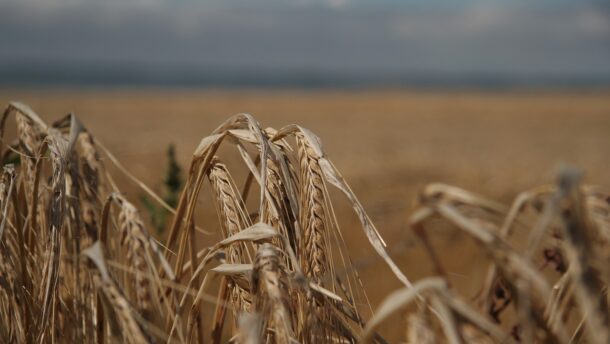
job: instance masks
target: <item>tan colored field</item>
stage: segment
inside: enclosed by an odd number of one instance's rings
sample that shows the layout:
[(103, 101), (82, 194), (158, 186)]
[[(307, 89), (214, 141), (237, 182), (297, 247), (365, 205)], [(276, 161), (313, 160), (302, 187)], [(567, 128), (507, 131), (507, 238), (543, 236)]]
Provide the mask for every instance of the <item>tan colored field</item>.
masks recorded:
[[(408, 231), (406, 220), (419, 189), (429, 182), (443, 182), (466, 188), (509, 203), (518, 191), (553, 181), (554, 170), (561, 162), (579, 166), (586, 170), (588, 183), (610, 186), (608, 157), (610, 153), (610, 92), (602, 91), (579, 93), (536, 91), (507, 92), (341, 91), (159, 91), (27, 91), (1, 90), (0, 103), (17, 100), (27, 103), (48, 122), (57, 119), (69, 111), (75, 112), (99, 140), (103, 143), (137, 176), (151, 186), (159, 185), (164, 172), (166, 146), (175, 142), (183, 166), (187, 165), (190, 155), (201, 139), (232, 114), (243, 112), (251, 113), (265, 126), (280, 127), (286, 124), (298, 123), (312, 130), (320, 136), (327, 151), (370, 213), (389, 245), (388, 249), (405, 273), (413, 280), (432, 274), (431, 265)], [(350, 232), (350, 224), (355, 220), (343, 208), (338, 210), (343, 222), (351, 252), (374, 305), (399, 285), (386, 267), (373, 253), (360, 230)], [(456, 232), (451, 231), (434, 237), (434, 241), (446, 255), (448, 268), (456, 286), (474, 293), (473, 286), (479, 285), (486, 266), (481, 263), (483, 254)], [(133, 186), (125, 188), (128, 197), (137, 199), (139, 191)]]

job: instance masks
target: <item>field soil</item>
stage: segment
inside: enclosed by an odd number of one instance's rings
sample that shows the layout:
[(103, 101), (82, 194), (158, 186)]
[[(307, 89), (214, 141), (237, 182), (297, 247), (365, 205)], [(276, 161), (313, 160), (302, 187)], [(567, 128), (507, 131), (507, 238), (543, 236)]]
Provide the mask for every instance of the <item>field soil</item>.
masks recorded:
[[(198, 90), (0, 90), (0, 104), (14, 100), (27, 103), (48, 123), (73, 111), (99, 141), (115, 154), (130, 172), (155, 189), (161, 187), (167, 163), (166, 151), (170, 142), (176, 145), (179, 162), (187, 170), (191, 154), (200, 141), (231, 115), (242, 112), (253, 114), (264, 127), (276, 128), (295, 123), (310, 129), (320, 137), (326, 151), (357, 194), (388, 244), (388, 251), (410, 279), (414, 281), (433, 274), (429, 259), (407, 226), (407, 219), (416, 202), (418, 192), (429, 182), (442, 182), (465, 188), (509, 204), (518, 193), (539, 185), (554, 182), (554, 173), (561, 164), (574, 165), (584, 169), (587, 183), (610, 187), (610, 91), (458, 91), (452, 92), (407, 90), (343, 91), (268, 91), (250, 90), (228, 91)], [(333, 193), (340, 222), (353, 260), (360, 273), (374, 308), (388, 293), (401, 286), (387, 267), (375, 256), (348, 205), (337, 193)], [(440, 252), (455, 286), (474, 296), (486, 269), (484, 254), (460, 233), (450, 228), (431, 228), (432, 240)], [(136, 201), (143, 193), (116, 169), (110, 168), (125, 191), (125, 196)], [(394, 335), (402, 331), (396, 323), (383, 330)]]

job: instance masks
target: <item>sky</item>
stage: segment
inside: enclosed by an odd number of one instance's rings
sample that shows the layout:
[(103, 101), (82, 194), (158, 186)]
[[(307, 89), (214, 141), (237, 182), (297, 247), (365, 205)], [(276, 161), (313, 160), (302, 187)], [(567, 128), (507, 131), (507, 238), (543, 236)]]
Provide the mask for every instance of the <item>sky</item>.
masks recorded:
[(594, 0), (460, 0), (376, 0), (225, 0), (221, 1), (167, 0), (0, 0), (0, 83), (41, 82), (134, 82), (167, 83), (194, 82), (223, 83), (256, 82), (264, 77), (287, 82), (310, 81), (314, 82), (351, 81), (370, 82), (478, 80), (510, 80), (556, 82), (570, 81), (610, 83), (610, 2)]

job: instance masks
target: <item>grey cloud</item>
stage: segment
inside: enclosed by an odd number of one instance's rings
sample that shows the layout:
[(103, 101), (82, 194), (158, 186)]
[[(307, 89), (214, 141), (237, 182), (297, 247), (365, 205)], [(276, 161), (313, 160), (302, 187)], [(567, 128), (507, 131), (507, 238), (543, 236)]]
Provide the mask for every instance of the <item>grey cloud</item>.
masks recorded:
[(157, 70), (188, 68), (196, 70), (268, 70), (282, 72), (313, 70), (384, 77), (403, 73), (510, 74), (549, 77), (610, 77), (610, 9), (595, 2), (554, 6), (546, 4), (531, 5), (490, 2), (460, 6), (364, 6), (348, 3), (314, 2), (293, 2), (289, 5), (282, 5), (273, 1), (256, 4), (235, 0), (230, 5), (217, 1), (198, 4), (188, 1), (171, 5), (161, 0), (140, 0), (101, 2), (82, 0), (52, 0), (50, 4), (39, 6), (40, 0), (28, 0), (24, 2), (6, 1), (0, 3), (0, 63), (19, 62), (37, 64), (60, 63), (113, 64), (137, 64)]

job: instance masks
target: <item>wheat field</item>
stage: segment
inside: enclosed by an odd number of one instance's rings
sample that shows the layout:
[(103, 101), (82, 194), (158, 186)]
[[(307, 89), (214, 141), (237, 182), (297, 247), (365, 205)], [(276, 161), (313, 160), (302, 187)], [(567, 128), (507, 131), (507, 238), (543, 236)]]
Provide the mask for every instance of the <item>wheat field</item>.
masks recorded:
[[(0, 253), (0, 313), (3, 319), (0, 334), (3, 342), (291, 342), (554, 342), (608, 342), (610, 335), (606, 290), (610, 194), (597, 185), (610, 185), (604, 162), (609, 142), (610, 106), (606, 92), (438, 93), (417, 91), (299, 92), (126, 91), (45, 92), (7, 90), (0, 98), (7, 106), (2, 122), (3, 173), (1, 186)], [(185, 177), (175, 202), (160, 196), (166, 145), (174, 142)], [(155, 232), (143, 199), (168, 213), (165, 229)]]

